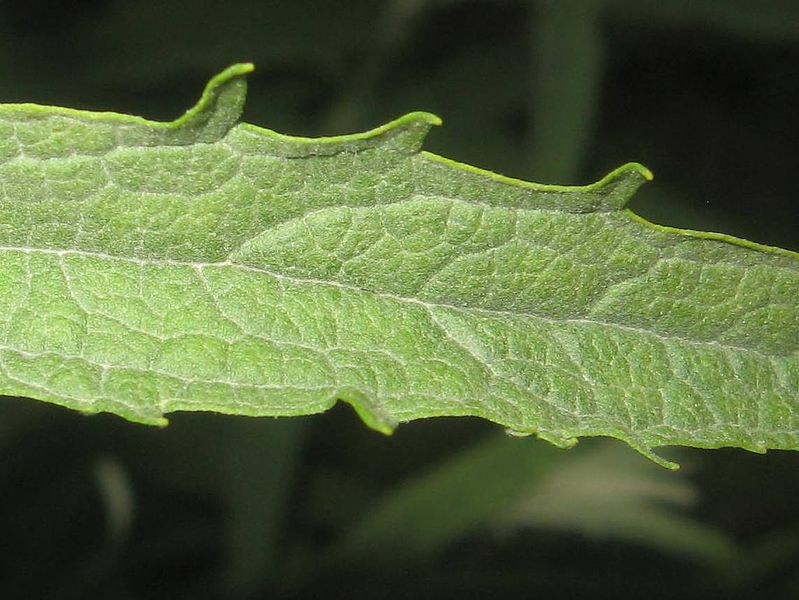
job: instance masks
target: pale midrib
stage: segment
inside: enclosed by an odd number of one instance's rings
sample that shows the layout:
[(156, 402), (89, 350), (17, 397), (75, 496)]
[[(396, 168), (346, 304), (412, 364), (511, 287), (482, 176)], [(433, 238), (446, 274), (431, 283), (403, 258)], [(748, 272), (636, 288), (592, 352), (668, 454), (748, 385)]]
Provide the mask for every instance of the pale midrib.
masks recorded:
[(590, 325), (618, 329), (656, 338), (665, 342), (678, 341), (697, 347), (716, 347), (724, 351), (734, 351), (752, 354), (768, 360), (787, 358), (797, 353), (778, 355), (767, 354), (758, 350), (714, 340), (704, 341), (673, 335), (665, 335), (651, 330), (618, 323), (582, 318), (560, 318), (519, 311), (464, 306), (440, 302), (431, 302), (384, 292), (376, 291), (340, 282), (293, 276), (278, 272), (230, 261), (210, 262), (197, 262), (177, 261), (169, 259), (143, 259), (117, 256), (105, 253), (76, 250), (59, 250), (12, 246), (0, 246), (0, 252), (18, 252), (28, 254), (40, 254), (60, 257), (77, 256), (130, 263), (141, 267), (149, 265), (160, 266), (170, 266), (202, 270), (207, 268), (230, 267), (250, 272), (266, 274), (279, 280), (300, 285), (320, 285), (373, 296), (422, 307), (432, 316), (432, 311), (436, 309), (447, 309), (490, 316), (516, 318), (520, 317), (535, 319), (554, 324), (561, 323), (567, 324)]

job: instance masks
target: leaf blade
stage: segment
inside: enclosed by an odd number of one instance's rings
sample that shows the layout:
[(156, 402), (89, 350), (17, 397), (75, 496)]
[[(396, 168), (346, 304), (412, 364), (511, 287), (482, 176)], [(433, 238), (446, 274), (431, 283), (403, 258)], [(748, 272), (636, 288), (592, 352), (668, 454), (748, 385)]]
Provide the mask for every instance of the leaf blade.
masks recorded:
[(0, 280), (9, 292), (3, 310), (0, 380), (3, 393), (26, 395), (86, 411), (108, 410), (137, 421), (164, 424), (163, 413), (175, 410), (206, 410), (249, 415), (298, 415), (325, 411), (339, 398), (351, 403), (369, 426), (388, 433), (398, 422), (441, 415), (475, 415), (568, 447), (580, 436), (616, 436), (663, 465), (650, 449), (671, 444), (711, 447), (734, 445), (756, 451), (799, 447), (799, 292), (799, 255), (723, 236), (651, 225), (623, 208), (629, 198), (652, 174), (633, 162), (592, 185), (564, 187), (520, 182), (420, 150), (428, 129), (441, 121), (427, 113), (413, 113), (367, 133), (311, 140), (286, 136), (237, 121), (249, 65), (238, 65), (213, 78), (197, 106), (172, 123), (154, 123), (132, 117), (18, 105), (0, 106), (0, 125), (15, 132), (0, 165), (3, 222), (0, 226)]

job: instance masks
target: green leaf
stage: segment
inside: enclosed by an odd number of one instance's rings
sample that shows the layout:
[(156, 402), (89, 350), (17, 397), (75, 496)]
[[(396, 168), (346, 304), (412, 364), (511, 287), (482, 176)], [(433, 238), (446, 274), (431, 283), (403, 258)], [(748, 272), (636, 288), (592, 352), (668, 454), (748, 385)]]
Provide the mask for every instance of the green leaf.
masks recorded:
[(507, 178), (421, 151), (422, 142), (437, 116), (415, 112), (367, 133), (316, 139), (290, 137), (238, 121), (250, 65), (235, 65), (211, 80), (198, 105), (170, 124), (135, 117), (22, 104), (0, 106), (0, 307), (0, 392), (40, 399), (87, 412), (108, 411), (142, 423), (164, 424), (167, 411), (199, 410), (248, 415), (301, 415), (324, 411), (340, 399), (350, 402), (368, 425), (389, 433), (398, 422), (441, 415), (475, 415), (567, 447), (581, 436), (615, 436), (665, 465), (650, 449), (665, 445), (796, 449), (799, 445), (799, 255), (717, 234), (685, 231), (652, 225), (623, 208), (631, 194), (652, 175), (641, 165), (627, 164), (593, 185), (577, 187), (539, 185)]

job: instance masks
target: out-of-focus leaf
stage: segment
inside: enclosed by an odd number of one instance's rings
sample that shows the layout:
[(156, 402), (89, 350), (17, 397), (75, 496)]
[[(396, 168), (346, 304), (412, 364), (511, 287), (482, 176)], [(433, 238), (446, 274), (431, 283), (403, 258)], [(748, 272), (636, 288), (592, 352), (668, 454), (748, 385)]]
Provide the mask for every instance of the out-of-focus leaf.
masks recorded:
[(668, 475), (653, 465), (627, 452), (620, 445), (608, 443), (586, 452), (530, 484), (514, 506), (497, 521), (500, 527), (566, 530), (598, 537), (628, 541), (695, 560), (722, 565), (728, 564), (737, 552), (735, 543), (723, 532), (683, 514), (684, 509), (691, 507), (696, 501), (696, 493), (692, 484), (684, 479)]
[(384, 561), (421, 561), (446, 548), (449, 544), (478, 530), (517, 500), (520, 493), (562, 462), (567, 455), (557, 452), (550, 446), (531, 443), (520, 443), (509, 436), (491, 436), (484, 441), (459, 453), (427, 471), (400, 484), (374, 505), (331, 552), (333, 564)]

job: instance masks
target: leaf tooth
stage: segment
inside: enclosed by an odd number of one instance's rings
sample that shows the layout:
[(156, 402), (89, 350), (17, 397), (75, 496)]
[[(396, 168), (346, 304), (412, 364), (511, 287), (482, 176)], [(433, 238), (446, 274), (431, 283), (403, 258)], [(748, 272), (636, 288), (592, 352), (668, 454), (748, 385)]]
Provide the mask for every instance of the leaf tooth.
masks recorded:
[(653, 179), (653, 175), (651, 171), (639, 163), (632, 162), (623, 165), (610, 173), (594, 185), (599, 188), (607, 188), (607, 193), (598, 209), (614, 211), (622, 210), (642, 184)]
[(369, 133), (381, 135), (388, 135), (392, 149), (402, 153), (410, 155), (419, 153), (432, 126), (441, 126), (442, 120), (437, 116), (429, 112), (417, 111), (408, 113)]
[(417, 111), (406, 114), (392, 121), (367, 131), (342, 135), (317, 137), (311, 138), (284, 134), (247, 123), (242, 124), (236, 128), (238, 143), (249, 145), (248, 151), (254, 153), (267, 153), (284, 158), (301, 158), (336, 155), (343, 153), (356, 154), (360, 152), (377, 148), (403, 156), (410, 156), (420, 153), (423, 143), (431, 127), (441, 125), (442, 121), (438, 116), (428, 112)]
[(346, 387), (338, 390), (335, 396), (335, 398), (350, 404), (366, 426), (386, 435), (391, 435), (397, 425), (397, 421), (384, 411), (363, 392), (354, 388)]
[(654, 452), (653, 448), (634, 439), (618, 436), (614, 436), (628, 444), (646, 458), (661, 466), (671, 470), (677, 470), (681, 467), (679, 464), (668, 460), (659, 455)]
[(213, 143), (223, 138), (238, 121), (242, 113), (246, 97), (246, 75), (255, 69), (250, 62), (232, 65), (211, 79), (206, 86), (197, 104), (180, 117), (171, 123), (167, 132), (167, 143), (177, 144), (204, 143)]
[[(465, 178), (468, 174), (472, 188), (488, 196), (502, 198), (501, 204), (510, 208), (536, 208), (578, 214), (621, 211), (640, 186), (654, 178), (651, 171), (639, 163), (632, 162), (622, 165), (598, 181), (587, 185), (564, 185), (542, 184), (507, 176), (424, 151), (423, 156), (434, 168), (426, 174), (423, 184), (441, 195), (452, 193), (442, 187), (454, 176)], [(452, 172), (453, 168), (461, 173)]]

